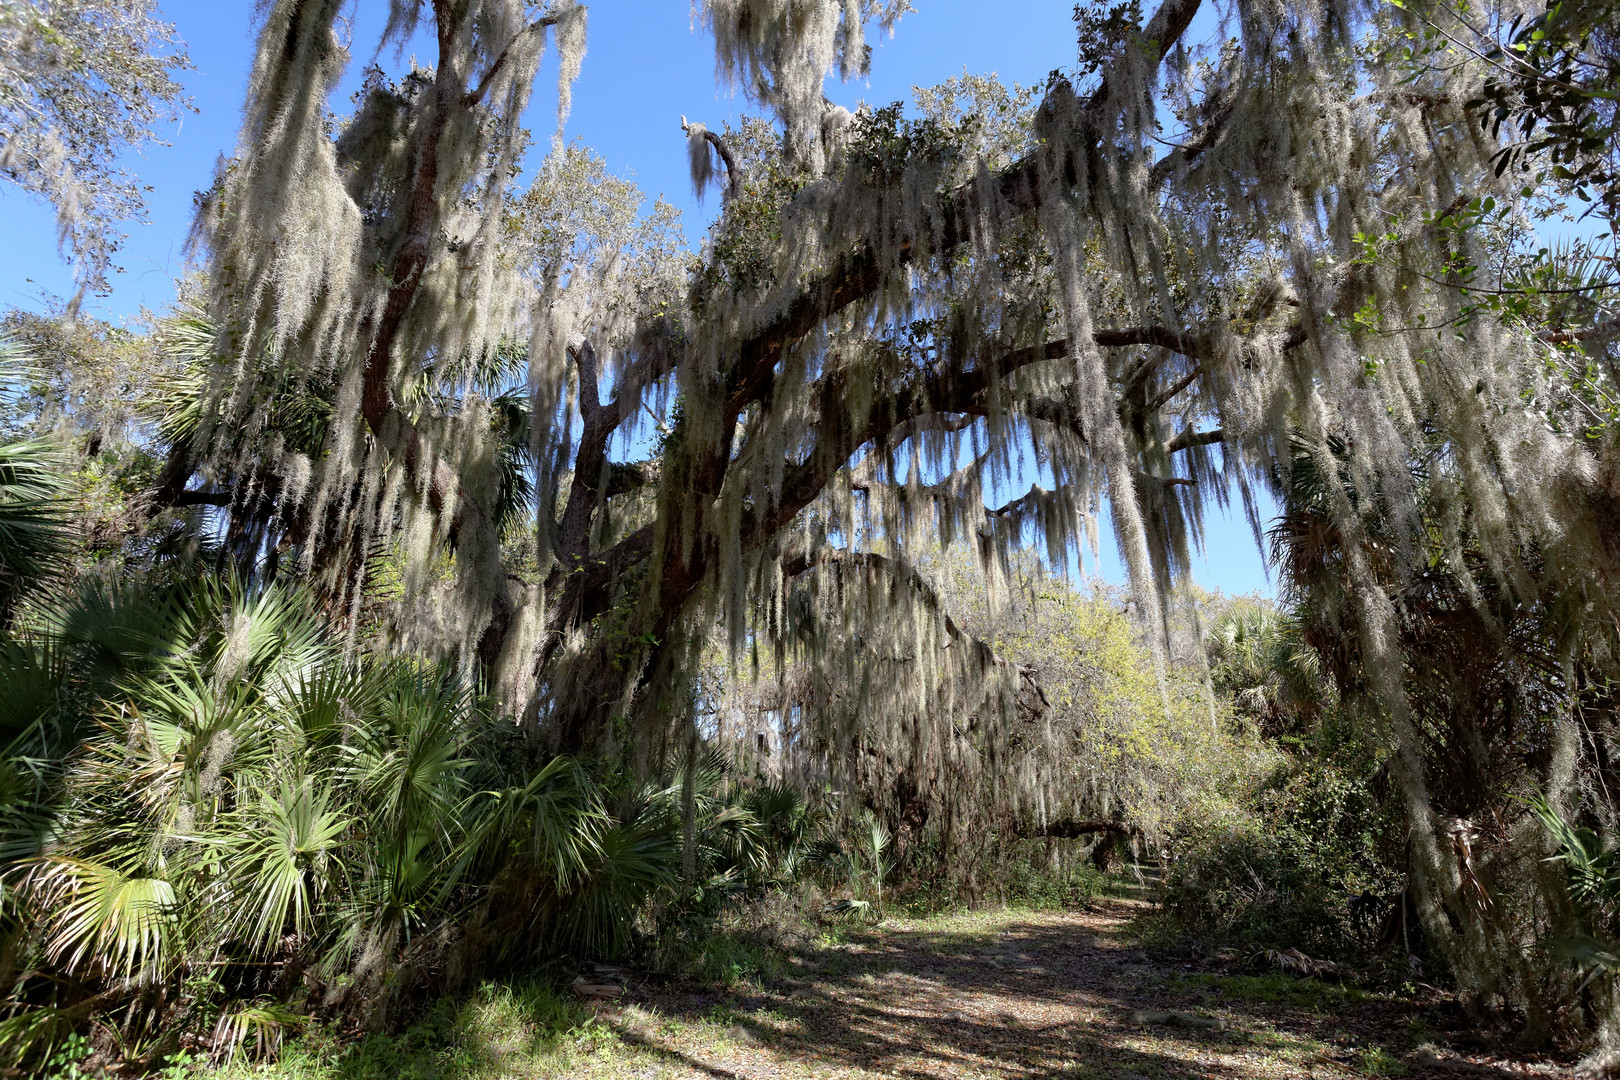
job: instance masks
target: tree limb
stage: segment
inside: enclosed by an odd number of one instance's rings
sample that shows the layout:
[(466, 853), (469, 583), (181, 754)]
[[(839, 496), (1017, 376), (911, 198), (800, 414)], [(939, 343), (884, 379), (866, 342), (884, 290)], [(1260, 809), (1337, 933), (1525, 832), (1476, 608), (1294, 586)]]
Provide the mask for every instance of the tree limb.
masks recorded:
[(1201, 361), (1183, 378), (1157, 395), (1149, 404), (1146, 411), (1150, 413), (1155, 412), (1167, 403), (1199, 377), (1204, 371)]
[(1076, 839), (1102, 832), (1124, 835), (1142, 835), (1138, 827), (1112, 821), (1064, 819), (1050, 822), (1044, 826), (1034, 827), (1026, 826), (1017, 830), (1020, 838), (1043, 838)]
[[(741, 179), (735, 159), (730, 149), (719, 135), (705, 126), (703, 130), (704, 138), (714, 149), (726, 167), (727, 173), (727, 198), (735, 197), (740, 189)], [(691, 126), (682, 114), (682, 133), (689, 133)]]
[(476, 87), (464, 95), (462, 101), (463, 107), (469, 108), (479, 105), (496, 77), (508, 61), (512, 49), (523, 39), (556, 24), (557, 18), (554, 14), (540, 19), (517, 32), (497, 56)]
[(1038, 484), (1032, 484), (1029, 490), (1023, 495), (1011, 500), (999, 507), (993, 508), (986, 508), (986, 515), (992, 517), (1004, 517), (1015, 513), (1024, 508), (1025, 504), (1036, 503), (1041, 497), (1051, 494)]
[(1198, 446), (1207, 445), (1224, 441), (1224, 430), (1219, 428), (1206, 431), (1195, 431), (1189, 428), (1176, 435), (1166, 446), (1167, 451), (1171, 453), (1180, 452)]
[(208, 506), (223, 507), (231, 505), (234, 496), (231, 492), (182, 490), (172, 495), (166, 505), (173, 507), (180, 507), (204, 505)]
[(658, 484), (662, 477), (662, 462), (656, 459), (638, 463), (612, 462), (608, 463), (608, 475), (604, 493), (606, 497), (619, 496), (641, 488)]
[(783, 578), (797, 577), (820, 567), (854, 567), (881, 572), (896, 584), (915, 590), (929, 609), (941, 617), (945, 630), (952, 641), (970, 650), (982, 670), (1000, 668), (1030, 681), (1044, 707), (1049, 704), (1036, 679), (1033, 670), (1000, 657), (989, 644), (962, 629), (945, 609), (937, 590), (918, 570), (905, 561), (874, 552), (844, 550), (824, 547), (812, 554), (794, 553), (782, 561)]
[[(789, 343), (809, 333), (820, 322), (847, 306), (876, 293), (884, 276), (873, 251), (869, 248), (842, 258), (829, 272), (809, 284), (788, 309), (744, 342), (729, 382), (727, 408), (739, 412), (754, 400), (768, 382), (769, 371)], [(1041, 172), (1046, 165), (1046, 151), (1040, 148), (1016, 162), (994, 178), (996, 197), (1016, 212), (1026, 213), (1040, 208), (1042, 196)], [(1200, 0), (1165, 0), (1143, 31), (1141, 40), (1150, 43), (1151, 63), (1157, 66), (1181, 38), (1199, 7)], [(959, 188), (944, 199), (940, 239), (934, 253), (950, 252), (973, 237), (981, 206), (975, 184)], [(1100, 128), (1100, 113), (1106, 103), (1106, 83), (1084, 104), (1080, 127)], [(900, 253), (900, 262), (907, 262), (920, 253), (906, 247)]]
[[(452, 111), (468, 108), (466, 89), (456, 61), (456, 39), (467, 12), (464, 5), (433, 0), (439, 56), (434, 78), (434, 101), (418, 137), (403, 240), (396, 250), (388, 270), (391, 284), (380, 312), (363, 322), (371, 338), (362, 373), (361, 413), (374, 438), (425, 494), (431, 511), (446, 518), (449, 534), (486, 554), (482, 561), (498, 569), (499, 534), (482, 505), (466, 489), (454, 467), (426, 449), (420, 432), (394, 401), (392, 382), (395, 346), (428, 265), (440, 219), (438, 183), (443, 142)], [(504, 574), (491, 573), (487, 586), (492, 618), (480, 642), (479, 654), (489, 663), (498, 654), (513, 612)]]
[(1620, 335), (1620, 316), (1605, 322), (1579, 330), (1550, 330), (1539, 333), (1537, 339), (1550, 344), (1570, 344)]

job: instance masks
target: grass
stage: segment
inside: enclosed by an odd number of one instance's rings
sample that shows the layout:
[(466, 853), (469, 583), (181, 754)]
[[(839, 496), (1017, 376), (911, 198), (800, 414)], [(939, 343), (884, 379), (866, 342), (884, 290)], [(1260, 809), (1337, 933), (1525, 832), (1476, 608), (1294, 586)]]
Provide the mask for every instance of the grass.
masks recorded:
[(1165, 980), (1167, 994), (1206, 993), (1237, 1001), (1267, 1004), (1277, 1004), (1323, 1012), (1369, 1000), (1367, 992), (1352, 984), (1325, 981), (1279, 973), (1259, 975), (1220, 975), (1208, 973), (1176, 974)]
[(1384, 1077), (1405, 1077), (1409, 1070), (1405, 1064), (1381, 1046), (1373, 1046), (1362, 1050), (1360, 1057), (1360, 1066), (1363, 1072), (1371, 1076)]
[(703, 943), (693, 958), (682, 966), (683, 972), (696, 981), (727, 990), (757, 990), (765, 984), (781, 976), (786, 962), (783, 951), (770, 943), (736, 939), (721, 935), (715, 935)]
[(219, 1080), (417, 1080), (478, 1080), (485, 1077), (545, 1077), (559, 1075), (583, 1065), (602, 1064), (632, 1056), (617, 1033), (577, 1000), (545, 984), (514, 986), (489, 984), (463, 1003), (441, 1001), (399, 1034), (375, 1035), (346, 1045), (329, 1028), (316, 1028), (293, 1040), (273, 1065), (263, 1066), (240, 1061), (219, 1071)]

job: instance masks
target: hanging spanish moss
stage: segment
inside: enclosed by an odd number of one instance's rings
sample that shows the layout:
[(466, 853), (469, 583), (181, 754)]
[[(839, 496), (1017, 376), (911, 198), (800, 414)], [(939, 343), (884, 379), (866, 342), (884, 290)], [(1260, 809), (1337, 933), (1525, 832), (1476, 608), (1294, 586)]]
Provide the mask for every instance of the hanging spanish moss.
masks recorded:
[[(1236, 497), (1258, 529), (1264, 490), (1286, 501), (1303, 469), (1316, 479), (1312, 520), (1331, 535), (1338, 604), (1322, 616), (1354, 659), (1344, 666), (1401, 794), (1409, 825), (1412, 887), (1428, 941), (1476, 1001), (1532, 998), (1525, 946), (1558, 928), (1532, 866), (1545, 841), (1527, 813), (1471, 849), (1434, 804), (1432, 747), (1409, 692), (1412, 583), (1439, 565), (1486, 635), (1504, 632), (1486, 597), (1557, 611), (1564, 695), (1542, 718), (1546, 752), (1526, 757), (1501, 791), (1574, 806), (1583, 777), (1576, 688), (1613, 678), (1620, 575), (1620, 457), (1575, 421), (1565, 359), (1613, 344), (1594, 334), (1545, 333), (1482, 306), (1503, 241), (1483, 223), (1485, 201), (1522, 223), (1522, 195), (1492, 169), (1499, 143), (1466, 112), (1485, 76), (1466, 53), (1428, 69), (1397, 61), (1414, 14), (1352, 2), (1236, 2), (1221, 8), (1228, 41), (1201, 51), (1184, 42), (1198, 0), (1168, 0), (1144, 23), (1097, 20), (1081, 68), (1033, 93), (966, 78), (922, 94), (915, 116), (897, 106), (847, 113), (822, 97), (825, 79), (866, 71), (865, 25), (890, 26), (903, 5), (807, 0), (710, 0), (698, 14), (715, 39), (717, 74), (772, 114), (723, 132), (680, 118), (698, 192), (726, 171), (723, 210), (695, 264), (683, 268), (663, 210), (644, 216), (560, 142), (524, 194), (513, 181), (525, 147), (519, 119), (551, 42), (563, 115), (584, 44), (582, 7), (560, 2), (537, 20), (516, 0), (433, 6), (397, 3), (384, 46), (432, 30), (436, 66), (368, 76), (353, 115), (334, 127), (327, 108), (349, 58), (333, 32), (337, 0), (281, 0), (266, 7), (240, 144), (200, 215), (216, 336), (205, 414), (184, 452), (209, 483), (234, 486), (232, 507), (273, 506), (273, 529), (354, 620), (367, 576), (398, 567), (397, 632), (483, 668), (512, 715), (549, 746), (624, 756), (650, 774), (692, 745), (694, 679), (713, 626), (737, 665), (764, 648), (805, 674), (793, 701), (836, 746), (860, 737), (916, 767), (985, 779), (992, 802), (1047, 798), (1053, 755), (1004, 756), (1014, 732), (1045, 725), (1040, 689), (953, 620), (912, 566), (923, 538), (972, 544), (993, 590), (1015, 547), (1034, 538), (1054, 567), (1095, 558), (1099, 515), (1110, 518), (1169, 707), (1167, 599), (1201, 543), (1204, 511)], [(287, 439), (273, 405), (303, 391), (327, 403), (330, 419), (317, 446)], [(597, 195), (562, 206), (565, 170)], [(965, 715), (985, 726), (976, 742), (951, 729)], [(1477, 903), (1483, 866), (1500, 899)]]

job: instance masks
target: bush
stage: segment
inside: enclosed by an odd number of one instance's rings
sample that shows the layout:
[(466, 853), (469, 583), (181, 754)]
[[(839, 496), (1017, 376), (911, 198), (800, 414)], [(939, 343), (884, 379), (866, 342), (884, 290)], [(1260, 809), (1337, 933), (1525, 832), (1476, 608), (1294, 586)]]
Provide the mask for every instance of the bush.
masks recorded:
[(50, 624), (0, 646), (0, 728), (12, 734), (0, 762), (0, 1002), (0, 1064), (37, 1068), (74, 1029), (95, 1028), (103, 1055), (140, 1043), (147, 1064), (182, 1049), (207, 1049), (217, 1057), (272, 1051), (316, 1009), (376, 1029), (413, 994), (566, 954), (611, 956), (626, 949), (635, 912), (676, 878), (680, 852), (670, 800), (651, 798), (633, 817), (609, 815), (591, 778), (568, 758), (539, 759), (446, 668), (406, 659), (352, 657), (301, 593), (204, 579), (173, 590), (87, 588), (60, 605)]
[(1163, 882), (1163, 916), (1171, 931), (1209, 944), (1247, 949), (1298, 948), (1313, 956), (1348, 959), (1365, 949), (1365, 927), (1355, 926), (1351, 903), (1366, 890), (1380, 896), (1398, 889), (1399, 877), (1391, 855), (1398, 854), (1396, 821), (1377, 801), (1365, 780), (1333, 764), (1312, 761), (1283, 771), (1240, 813), (1187, 826)]
[(980, 846), (975, 877), (960, 881), (948, 874), (948, 864), (955, 853), (945, 851), (937, 835), (930, 837), (913, 847), (901, 869), (895, 897), (907, 912), (917, 916), (998, 904), (1038, 910), (1076, 910), (1086, 908), (1103, 890), (1108, 877), (1094, 866), (1083, 841), (989, 837)]
[(1040, 910), (1077, 910), (1086, 908), (1101, 893), (1106, 882), (1106, 876), (1086, 859), (1079, 859), (1068, 865), (1040, 866), (1035, 858), (1010, 862), (1002, 887), (1003, 899), (1011, 906)]

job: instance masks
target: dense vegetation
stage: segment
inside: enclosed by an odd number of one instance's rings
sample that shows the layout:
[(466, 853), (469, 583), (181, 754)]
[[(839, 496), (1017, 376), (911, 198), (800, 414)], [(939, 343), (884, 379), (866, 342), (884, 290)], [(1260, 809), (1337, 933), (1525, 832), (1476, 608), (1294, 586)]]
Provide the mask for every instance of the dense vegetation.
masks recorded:
[[(1202, 23), (1198, 0), (1078, 9), (1080, 56), (1036, 91), (963, 75), (887, 108), (837, 109), (820, 88), (865, 70), (867, 26), (893, 28), (906, 3), (709, 0), (695, 7), (718, 67), (762, 112), (724, 133), (685, 123), (694, 183), (724, 200), (700, 251), (685, 250), (674, 213), (560, 138), (527, 177), (524, 108), (544, 61), (554, 54), (563, 122), (584, 49), (586, 9), (572, 0), (394, 0), (377, 54), (421, 48), (432, 66), (370, 67), (345, 117), (331, 100), (350, 59), (338, 0), (275, 0), (262, 6), (240, 145), (197, 201), (196, 263), (175, 307), (132, 330), (62, 308), (6, 315), (0, 482), (0, 1053), (29, 1070), (71, 1045), (137, 1068), (186, 1052), (266, 1054), (315, 1016), (358, 1030), (386, 1029), (435, 994), (617, 958), (699, 971), (726, 928), (1011, 900), (1077, 903), (1122, 862), (1161, 864), (1156, 938), (1167, 948), (1231, 948), (1298, 969), (1435, 980), (1499, 1036), (1610, 1058), (1620, 1031), (1615, 681), (1620, 669), (1620, 280), (1615, 272), (1617, 12), (1598, 0), (1479, 12), (1445, 3), (1231, 3)], [(0, 174), (54, 203), (86, 289), (102, 285), (136, 187), (108, 162), (176, 108), (185, 58), (147, 4), (52, 0), (0, 10)], [(1186, 577), (1208, 505), (1245, 509), (1280, 585), (1277, 603), (1201, 594)], [(1106, 511), (1131, 581), (1123, 591), (1074, 585)], [(1576, 230), (1563, 246), (1539, 242), (1549, 222)]]

